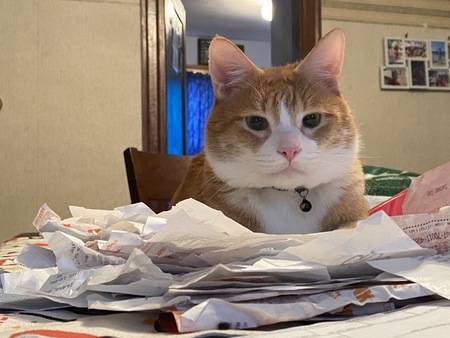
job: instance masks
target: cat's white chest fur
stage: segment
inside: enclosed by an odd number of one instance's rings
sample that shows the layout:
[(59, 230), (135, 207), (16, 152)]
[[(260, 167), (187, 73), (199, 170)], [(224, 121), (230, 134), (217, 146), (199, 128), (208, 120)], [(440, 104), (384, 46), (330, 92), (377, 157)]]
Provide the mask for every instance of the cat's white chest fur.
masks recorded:
[(338, 186), (326, 184), (315, 188), (306, 199), (312, 203), (312, 209), (308, 212), (304, 212), (300, 210), (299, 206), (302, 199), (295, 191), (279, 191), (271, 188), (261, 189), (248, 189), (246, 199), (240, 199), (240, 206), (244, 202), (246, 208), (253, 209), (262, 226), (262, 232), (274, 234), (297, 234), (316, 233), (321, 231), (321, 223), (330, 206), (336, 203), (342, 191)]

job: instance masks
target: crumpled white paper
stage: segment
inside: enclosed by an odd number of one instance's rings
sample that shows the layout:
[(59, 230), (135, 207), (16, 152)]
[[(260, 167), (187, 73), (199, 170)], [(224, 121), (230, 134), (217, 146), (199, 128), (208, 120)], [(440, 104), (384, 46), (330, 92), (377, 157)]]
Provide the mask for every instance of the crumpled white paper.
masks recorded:
[[(219, 323), (226, 322), (233, 328), (255, 327), (284, 321), (305, 319), (323, 313), (337, 311), (348, 305), (364, 306), (369, 303), (384, 303), (393, 298), (404, 300), (437, 294), (450, 299), (450, 292), (443, 279), (433, 279), (434, 274), (450, 271), (449, 267), (432, 248), (423, 248), (390, 218), (380, 211), (358, 224), (356, 228), (308, 235), (274, 235), (254, 233), (216, 211), (194, 200), (184, 200), (167, 212), (156, 215), (142, 203), (120, 207), (110, 211), (70, 207), (74, 217), (63, 220), (46, 205), (41, 208), (33, 223), (43, 236), (49, 248), (27, 246), (16, 261), (25, 267), (23, 271), (1, 275), (4, 291), (15, 294), (39, 296), (74, 306), (117, 311), (137, 311), (150, 310), (173, 311), (180, 332), (195, 331), (216, 328)], [(427, 264), (426, 277), (422, 272), (423, 264)], [(408, 273), (402, 273), (402, 267), (409, 267)], [(394, 275), (380, 274), (384, 270)]]

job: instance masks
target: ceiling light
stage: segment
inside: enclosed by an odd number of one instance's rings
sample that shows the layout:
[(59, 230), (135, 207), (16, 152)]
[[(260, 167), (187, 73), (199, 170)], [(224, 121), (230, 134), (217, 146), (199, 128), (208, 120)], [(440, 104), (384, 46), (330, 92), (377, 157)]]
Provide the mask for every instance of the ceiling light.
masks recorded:
[(266, 0), (262, 3), (261, 10), (261, 15), (265, 21), (272, 21), (272, 1), (270, 0)]
[(171, 1), (170, 0), (167, 4), (167, 14), (168, 18), (173, 18), (175, 15), (176, 14), (173, 2)]

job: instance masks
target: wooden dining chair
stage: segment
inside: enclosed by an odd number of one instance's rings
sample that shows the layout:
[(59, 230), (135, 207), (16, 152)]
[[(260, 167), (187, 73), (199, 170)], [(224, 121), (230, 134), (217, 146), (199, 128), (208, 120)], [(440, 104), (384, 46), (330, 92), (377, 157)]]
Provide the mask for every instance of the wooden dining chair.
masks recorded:
[(148, 205), (151, 209), (157, 213), (170, 209), (170, 201), (176, 190), (181, 183), (193, 157), (191, 156), (171, 155), (152, 153), (141, 151), (131, 146), (124, 151), (124, 157), (130, 195), (132, 203), (143, 202)]

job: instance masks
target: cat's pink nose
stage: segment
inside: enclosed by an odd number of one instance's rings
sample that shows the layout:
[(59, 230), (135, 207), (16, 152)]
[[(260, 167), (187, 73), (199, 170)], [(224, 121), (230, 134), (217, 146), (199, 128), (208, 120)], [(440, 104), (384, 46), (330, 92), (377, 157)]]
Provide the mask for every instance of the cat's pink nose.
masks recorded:
[(289, 162), (291, 162), (295, 155), (299, 152), (300, 152), (301, 148), (300, 146), (282, 146), (278, 148), (277, 151), (278, 152), (286, 157)]

